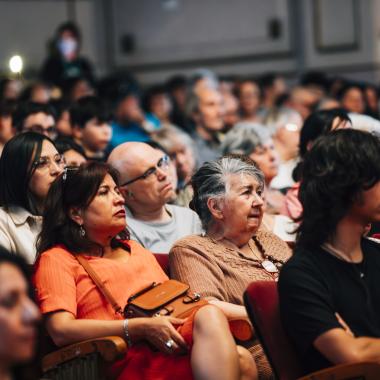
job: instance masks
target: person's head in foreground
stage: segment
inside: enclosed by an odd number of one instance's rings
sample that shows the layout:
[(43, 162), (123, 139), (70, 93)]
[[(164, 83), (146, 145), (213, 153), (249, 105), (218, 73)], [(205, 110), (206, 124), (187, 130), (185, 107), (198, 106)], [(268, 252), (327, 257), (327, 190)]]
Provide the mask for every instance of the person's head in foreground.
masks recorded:
[(380, 142), (378, 138), (368, 133), (350, 129), (341, 129), (330, 133), (317, 139), (310, 150), (305, 156), (302, 168), (299, 197), (303, 207), (294, 255), (284, 267), (280, 275), (279, 288), (281, 317), (286, 330), (293, 342), (306, 371), (311, 371), (337, 364), (365, 361), (379, 361), (380, 337), (380, 320), (375, 316), (379, 315), (380, 287), (378, 272), (380, 265), (380, 248), (378, 243), (364, 237), (368, 223), (380, 221)]
[(151, 253), (135, 242), (128, 240), (123, 199), (118, 188), (117, 172), (108, 165), (94, 162), (90, 162), (73, 169), (68, 168), (53, 184), (48, 196), (43, 226), (38, 245), (39, 259), (36, 267), (35, 280), (41, 311), (46, 317), (47, 330), (57, 345), (62, 346), (83, 340), (112, 335), (124, 338), (129, 346), (125, 357), (109, 369), (115, 379), (132, 379), (151, 378), (158, 370), (162, 379), (240, 379), (240, 374), (254, 377), (255, 367), (247, 350), (236, 347), (224, 316), (217, 308), (207, 305), (193, 313), (187, 320), (169, 317), (123, 319), (122, 315), (116, 313), (101, 291), (96, 287), (87, 273), (75, 257), (81, 255), (98, 275), (119, 306), (123, 308), (128, 298), (155, 282), (162, 282), (168, 279)]
[(25, 377), (20, 373), (21, 369), (16, 366), (20, 364), (30, 362), (35, 354), (37, 337), (37, 323), (40, 317), (38, 309), (31, 298), (32, 290), (29, 278), (29, 270), (25, 261), (18, 256), (9, 253), (0, 246), (0, 373), (2, 379), (16, 378), (21, 380)]

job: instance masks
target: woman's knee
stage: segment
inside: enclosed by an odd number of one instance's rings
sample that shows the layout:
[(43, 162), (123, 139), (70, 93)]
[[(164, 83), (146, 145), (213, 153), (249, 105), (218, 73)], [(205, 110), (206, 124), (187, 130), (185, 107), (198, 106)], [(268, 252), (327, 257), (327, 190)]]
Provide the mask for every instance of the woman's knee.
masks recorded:
[(202, 330), (206, 327), (209, 332), (212, 330), (220, 331), (221, 327), (222, 328), (228, 329), (228, 324), (227, 319), (222, 311), (218, 307), (211, 305), (207, 305), (198, 310), (195, 316), (194, 321), (194, 328), (198, 330)]
[(250, 352), (245, 348), (241, 346), (237, 346), (237, 352), (238, 350), (241, 378), (242, 380), (251, 379), (249, 380), (254, 380), (258, 378), (258, 373), (256, 365)]

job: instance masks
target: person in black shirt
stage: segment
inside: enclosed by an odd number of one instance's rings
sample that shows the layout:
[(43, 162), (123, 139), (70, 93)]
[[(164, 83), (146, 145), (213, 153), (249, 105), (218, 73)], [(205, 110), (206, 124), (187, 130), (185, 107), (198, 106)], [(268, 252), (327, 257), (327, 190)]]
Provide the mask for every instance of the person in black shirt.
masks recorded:
[(380, 361), (380, 244), (364, 237), (368, 229), (368, 223), (380, 221), (380, 140), (369, 133), (348, 129), (333, 132), (318, 139), (306, 156), (302, 167), (300, 191), (299, 195), (303, 208), (294, 255), (282, 269), (279, 280), (280, 311), (284, 328), (293, 342), (307, 373), (333, 365), (361, 361)]
[(81, 38), (81, 34), (79, 29), (73, 22), (65, 22), (58, 27), (54, 38), (51, 45), (51, 52), (49, 56), (43, 64), (40, 74), (40, 78), (47, 83), (58, 86), (62, 86), (67, 80), (80, 77), (85, 78), (92, 84), (94, 81), (94, 75), (91, 63), (85, 58), (80, 56)]

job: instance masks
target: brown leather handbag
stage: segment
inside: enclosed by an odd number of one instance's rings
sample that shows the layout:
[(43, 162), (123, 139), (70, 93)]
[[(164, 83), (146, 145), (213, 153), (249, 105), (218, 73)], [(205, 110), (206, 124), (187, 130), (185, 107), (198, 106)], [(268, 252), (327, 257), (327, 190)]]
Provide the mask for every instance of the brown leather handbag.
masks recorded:
[[(75, 255), (76, 258), (102, 293), (106, 299), (112, 306), (116, 313), (121, 315), (125, 318), (161, 316), (171, 316), (180, 318), (184, 318), (189, 315), (196, 308), (208, 304), (207, 300), (201, 298), (199, 294), (190, 292), (188, 285), (175, 280), (169, 280), (160, 284), (154, 283), (129, 298), (127, 304), (124, 309), (120, 306), (98, 276), (85, 258), (80, 255)], [(250, 340), (253, 336), (253, 331), (248, 319), (244, 318), (229, 319), (230, 329), (235, 339), (242, 342)]]
[(85, 258), (77, 254), (76, 258), (102, 293), (107, 300), (112, 306), (116, 313), (122, 315), (126, 318), (162, 316), (171, 316), (180, 318), (184, 318), (192, 313), (194, 308), (209, 303), (197, 293), (191, 293), (189, 285), (173, 280), (168, 280), (162, 283), (153, 283), (132, 296), (128, 299), (127, 304), (124, 309), (119, 305)]
[(130, 297), (124, 310), (124, 315), (126, 318), (160, 316), (171, 316), (180, 318), (184, 318), (190, 314), (194, 308), (209, 303), (205, 300), (197, 293), (192, 293), (188, 285), (175, 280), (168, 280), (160, 284), (154, 283), (136, 294)]

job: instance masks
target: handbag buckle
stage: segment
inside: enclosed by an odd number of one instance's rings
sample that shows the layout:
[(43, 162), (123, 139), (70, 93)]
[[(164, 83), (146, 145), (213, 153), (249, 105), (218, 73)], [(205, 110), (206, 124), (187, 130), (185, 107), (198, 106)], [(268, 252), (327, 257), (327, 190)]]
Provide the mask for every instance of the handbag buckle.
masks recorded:
[(155, 316), (167, 316), (173, 313), (174, 312), (174, 308), (170, 306), (165, 306), (156, 313)]
[(201, 295), (198, 293), (191, 293), (193, 294), (188, 294), (183, 298), (183, 302), (184, 304), (188, 304), (192, 303), (197, 302), (201, 299)]

